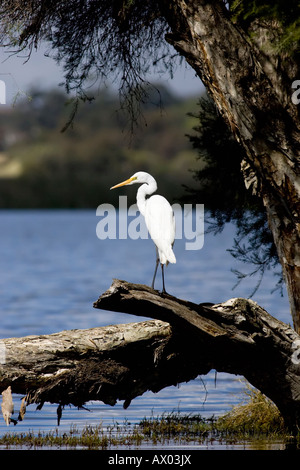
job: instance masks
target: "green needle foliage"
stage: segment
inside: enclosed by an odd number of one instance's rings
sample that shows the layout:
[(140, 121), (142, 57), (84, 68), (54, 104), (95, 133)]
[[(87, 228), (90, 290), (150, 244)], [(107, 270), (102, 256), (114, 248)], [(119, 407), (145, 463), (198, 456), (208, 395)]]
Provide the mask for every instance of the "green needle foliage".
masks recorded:
[[(229, 250), (235, 258), (252, 267), (248, 275), (235, 270), (238, 283), (247, 276), (257, 276), (258, 280), (255, 289), (250, 296), (254, 295), (261, 282), (266, 270), (276, 268), (278, 264), (278, 257), (271, 233), (269, 229), (262, 200), (246, 189), (240, 168), (244, 155), (244, 150), (235, 140), (223, 119), (217, 111), (213, 102), (208, 96), (199, 100), (199, 111), (192, 116), (197, 119), (199, 124), (194, 128), (195, 134), (189, 136), (194, 148), (198, 150), (199, 169), (194, 170), (194, 178), (197, 184), (195, 189), (186, 188), (188, 193), (186, 199), (195, 203), (201, 201), (205, 206), (208, 219), (208, 230), (218, 234), (228, 222), (234, 223), (237, 229), (233, 247)], [(282, 287), (282, 278), (279, 274), (279, 281), (276, 287)]]
[(299, 53), (300, 27), (300, 5), (298, 0), (275, 0), (271, 2), (266, 0), (232, 0), (228, 2), (233, 16), (233, 20), (243, 25), (245, 29), (249, 31), (253, 22), (258, 22), (261, 24), (273, 22), (280, 26), (277, 30), (276, 38), (274, 36), (274, 29), (269, 27), (269, 38), (275, 52), (284, 52), (290, 55), (295, 53)]

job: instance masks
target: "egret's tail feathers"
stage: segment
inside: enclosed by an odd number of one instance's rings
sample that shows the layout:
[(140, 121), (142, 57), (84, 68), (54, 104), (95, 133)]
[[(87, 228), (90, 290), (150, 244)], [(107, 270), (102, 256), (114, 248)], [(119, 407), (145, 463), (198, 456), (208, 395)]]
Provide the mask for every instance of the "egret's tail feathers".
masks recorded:
[(168, 261), (171, 263), (176, 263), (176, 258), (174, 253), (172, 249), (171, 249), (169, 254), (168, 255)]
[(167, 249), (169, 250), (164, 250), (164, 252), (159, 251), (159, 256), (161, 264), (165, 264), (168, 265), (168, 263), (176, 263), (176, 258), (172, 248)]

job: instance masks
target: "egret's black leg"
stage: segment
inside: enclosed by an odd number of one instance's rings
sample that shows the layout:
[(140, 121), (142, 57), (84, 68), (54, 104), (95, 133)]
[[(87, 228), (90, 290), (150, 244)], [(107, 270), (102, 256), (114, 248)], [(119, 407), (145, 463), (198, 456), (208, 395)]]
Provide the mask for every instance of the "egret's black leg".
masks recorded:
[(162, 278), (163, 288), (162, 292), (165, 293), (166, 293), (164, 278), (164, 266), (165, 265), (161, 264), (162, 274)]
[(154, 290), (154, 284), (156, 275), (159, 262), (158, 252), (156, 251), (157, 254), (156, 263), (154, 274), (152, 284), (151, 286)]

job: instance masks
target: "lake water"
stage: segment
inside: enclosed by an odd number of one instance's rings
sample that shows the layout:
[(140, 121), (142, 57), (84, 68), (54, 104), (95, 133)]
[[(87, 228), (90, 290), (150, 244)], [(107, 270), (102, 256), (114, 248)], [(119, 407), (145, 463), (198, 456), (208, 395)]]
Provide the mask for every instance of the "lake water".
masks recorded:
[[(0, 314), (0, 338), (17, 337), (52, 333), (67, 329), (81, 329), (112, 324), (134, 322), (144, 320), (133, 316), (93, 309), (93, 303), (111, 284), (113, 278), (124, 279), (131, 282), (151, 284), (155, 262), (155, 250), (152, 240), (99, 240), (96, 235), (96, 227), (99, 220), (94, 210), (75, 210), (21, 211), (0, 211), (0, 291), (1, 295)], [(227, 411), (241, 399), (240, 392), (245, 386), (240, 377), (219, 372), (215, 378), (215, 371), (179, 387), (169, 387), (156, 394), (149, 392), (134, 400), (126, 411), (119, 402), (114, 408), (96, 401), (87, 404), (88, 411), (65, 407), (59, 429), (62, 433), (73, 425), (79, 429), (86, 425), (128, 421), (135, 422), (145, 417), (157, 416), (165, 412), (199, 413), (206, 417), (217, 416)], [(203, 249), (196, 251), (186, 251), (185, 240), (176, 240), (174, 248), (177, 259), (177, 265), (169, 265), (166, 271), (166, 287), (169, 293), (194, 302), (221, 302), (233, 297), (249, 297), (256, 280), (246, 281), (232, 291), (237, 279), (230, 268), (248, 269), (236, 262), (226, 250), (232, 247), (234, 228), (229, 225), (219, 236), (205, 235)], [(45, 404), (42, 410), (37, 411), (35, 405), (29, 405), (24, 421), (8, 428), (1, 415), (0, 422), (0, 436), (7, 432), (47, 431), (56, 429), (56, 405)], [(291, 322), (287, 296), (281, 297), (278, 292), (270, 294), (276, 282), (272, 272), (267, 272), (260, 288), (253, 299), (275, 317), (285, 322)], [(15, 409), (18, 414), (20, 396), (14, 396)], [(161, 277), (159, 271), (155, 288), (160, 288)]]

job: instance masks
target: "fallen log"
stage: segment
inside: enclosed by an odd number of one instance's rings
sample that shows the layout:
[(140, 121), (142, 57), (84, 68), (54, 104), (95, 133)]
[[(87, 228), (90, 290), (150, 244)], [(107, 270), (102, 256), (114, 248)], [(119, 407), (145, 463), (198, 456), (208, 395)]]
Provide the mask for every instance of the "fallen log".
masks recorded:
[(24, 394), (27, 404), (36, 403), (40, 409), (45, 402), (58, 403), (58, 417), (66, 404), (82, 407), (90, 400), (98, 400), (111, 405), (122, 399), (125, 409), (134, 398), (148, 391), (157, 392), (165, 387), (194, 379), (199, 375), (207, 374), (211, 369), (242, 375), (252, 384), (273, 400), (281, 412), (291, 432), (297, 432), (300, 422), (300, 338), (292, 328), (273, 317), (251, 300), (233, 299), (218, 305), (195, 304), (154, 290), (146, 286), (115, 280), (112, 285), (94, 304), (95, 308), (132, 314), (155, 319), (136, 323), (81, 330), (73, 330), (47, 335), (4, 339), (0, 341), (0, 392), (6, 391), (10, 386), (12, 393)]
[[(149, 388), (155, 391), (160, 389), (160, 380), (159, 373), (156, 378), (153, 370), (159, 358), (160, 350), (171, 336), (171, 329), (169, 324), (158, 321), (150, 321), (80, 330), (63, 331), (55, 334), (4, 339), (0, 341), (1, 358), (0, 369), (0, 391), (4, 396), (9, 388), (12, 393), (22, 394), (26, 396), (26, 406), (35, 402), (40, 410), (45, 402), (58, 404), (58, 415), (65, 405), (71, 404), (80, 408), (89, 400), (98, 400), (113, 406), (117, 400), (124, 400), (124, 408), (128, 406), (131, 399), (143, 393)], [(149, 371), (149, 377), (144, 377), (145, 371)]]
[(300, 429), (300, 336), (289, 326), (273, 317), (253, 301), (241, 298), (231, 299), (218, 305), (196, 304), (167, 295), (161, 294), (146, 286), (130, 284), (125, 281), (115, 280), (112, 285), (94, 304), (95, 308), (128, 313), (159, 319), (171, 325), (175, 342), (171, 345), (180, 357), (175, 360), (174, 377), (177, 366), (203, 374), (213, 369), (219, 372), (226, 372), (243, 376), (277, 405), (290, 431), (296, 434)]

